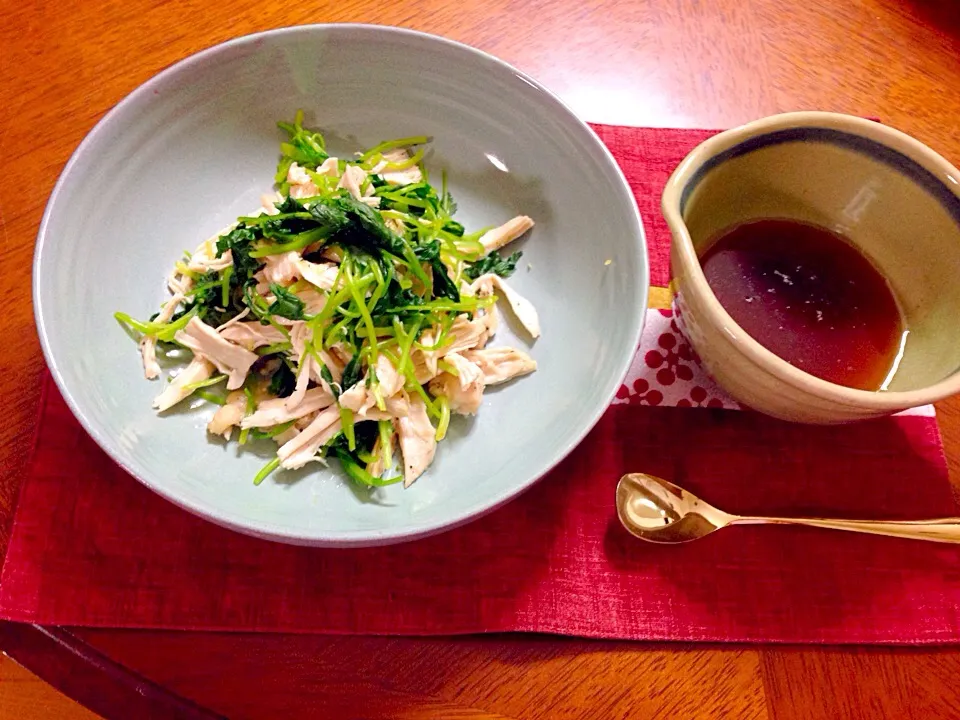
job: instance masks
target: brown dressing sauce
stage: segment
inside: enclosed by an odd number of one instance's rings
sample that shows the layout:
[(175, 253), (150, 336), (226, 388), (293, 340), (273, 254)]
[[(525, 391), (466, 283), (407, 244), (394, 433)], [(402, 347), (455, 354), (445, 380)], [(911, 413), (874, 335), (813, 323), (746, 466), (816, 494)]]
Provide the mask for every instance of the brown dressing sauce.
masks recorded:
[(892, 376), (906, 332), (896, 300), (887, 282), (870, 261), (840, 235), (821, 227), (791, 220), (763, 219), (737, 225), (719, 234), (708, 245), (700, 261), (709, 284), (722, 306), (749, 335), (785, 361), (819, 378), (853, 388), (868, 390), (884, 389)]

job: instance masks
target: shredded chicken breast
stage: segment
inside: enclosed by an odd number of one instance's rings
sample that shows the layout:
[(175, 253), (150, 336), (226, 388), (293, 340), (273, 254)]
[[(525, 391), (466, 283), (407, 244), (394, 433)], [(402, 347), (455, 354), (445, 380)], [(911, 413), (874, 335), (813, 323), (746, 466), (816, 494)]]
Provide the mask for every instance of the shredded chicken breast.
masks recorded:
[(161, 412), (169, 409), (191, 395), (194, 389), (191, 385), (205, 381), (212, 375), (215, 366), (198, 353), (187, 367), (180, 372), (155, 399), (153, 404), (156, 409)]
[(414, 396), (407, 404), (407, 414), (396, 421), (403, 461), (404, 486), (409, 487), (418, 479), (432, 462), (436, 451), (436, 431), (431, 423), (423, 400), (418, 396)]
[(484, 248), (485, 255), (494, 250), (498, 250), (530, 230), (534, 225), (534, 221), (527, 216), (517, 216), (500, 226), (492, 229), (481, 236), (480, 241)]
[(234, 427), (239, 425), (243, 417), (247, 399), (242, 391), (233, 391), (229, 395), (225, 404), (217, 410), (207, 427), (209, 433), (222, 436), (226, 439), (230, 438)]
[(489, 348), (468, 350), (463, 353), (464, 358), (477, 366), (483, 374), (485, 385), (494, 385), (506, 382), (514, 378), (534, 372), (538, 365), (526, 352), (510, 347)]
[(457, 353), (448, 353), (444, 359), (452, 365), (455, 373), (445, 372), (441, 373), (431, 380), (429, 386), (432, 393), (437, 396), (444, 396), (448, 398), (451, 411), (459, 414), (470, 415), (476, 414), (480, 407), (485, 386), (484, 372), (474, 363)]
[(192, 317), (183, 331), (178, 332), (175, 338), (180, 344), (213, 363), (220, 371), (228, 376), (227, 389), (236, 389), (242, 386), (248, 372), (258, 356), (252, 352), (223, 338), (216, 330), (205, 323), (197, 317)]

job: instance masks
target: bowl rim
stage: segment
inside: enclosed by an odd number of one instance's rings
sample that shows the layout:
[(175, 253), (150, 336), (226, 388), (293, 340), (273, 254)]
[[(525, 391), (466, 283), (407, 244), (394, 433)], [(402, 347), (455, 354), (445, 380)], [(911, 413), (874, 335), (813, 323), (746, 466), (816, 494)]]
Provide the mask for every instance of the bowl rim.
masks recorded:
[(635, 278), (633, 312), (623, 320), (631, 349), (638, 346), (644, 324), (649, 286), (649, 260), (645, 230), (638, 206), (622, 170), (607, 147), (592, 128), (555, 94), (524, 72), (491, 54), (455, 40), (415, 30), (386, 25), (359, 23), (319, 23), (280, 27), (236, 37), (202, 49), (171, 64), (132, 90), (104, 114), (74, 150), (60, 174), (48, 199), (37, 234), (32, 265), (32, 296), (34, 316), (42, 351), (51, 375), (68, 406), (85, 430), (108, 455), (129, 474), (157, 494), (181, 508), (221, 526), (252, 536), (288, 544), (322, 547), (356, 547), (385, 545), (407, 542), (456, 528), (473, 521), (500, 507), (527, 490), (544, 477), (569, 455), (596, 425), (613, 400), (631, 365), (634, 355), (632, 350), (624, 354), (608, 381), (593, 394), (596, 404), (583, 425), (531, 477), (479, 503), (473, 508), (441, 520), (428, 523), (414, 523), (398, 529), (368, 529), (331, 533), (321, 531), (290, 531), (277, 524), (266, 522), (239, 522), (223, 514), (217, 507), (185, 497), (148, 478), (123, 459), (112, 445), (109, 433), (101, 431), (85, 412), (65, 380), (61, 365), (52, 353), (50, 331), (45, 320), (41, 291), (44, 257), (48, 227), (58, 208), (58, 199), (79, 160), (100, 135), (131, 105), (150, 97), (153, 90), (169, 78), (189, 70), (236, 48), (246, 46), (257, 47), (265, 40), (289, 36), (334, 33), (369, 33), (371, 42), (384, 35), (403, 38), (429, 46), (439, 46), (512, 74), (528, 85), (556, 111), (568, 119), (602, 160), (606, 170), (617, 184), (632, 224), (624, 232), (633, 246), (631, 250), (644, 259), (641, 277)]
[(721, 328), (740, 351), (763, 370), (800, 390), (839, 405), (881, 413), (926, 405), (960, 392), (960, 368), (938, 382), (916, 390), (898, 391), (893, 390), (873, 391), (852, 388), (827, 381), (801, 370), (767, 349), (745, 331), (722, 306), (707, 281), (681, 211), (683, 193), (700, 169), (714, 157), (751, 139), (785, 130), (800, 128), (823, 128), (870, 140), (902, 154), (933, 174), (954, 195), (960, 199), (960, 171), (939, 154), (918, 140), (894, 128), (876, 121), (840, 113), (817, 111), (800, 111), (772, 115), (722, 132), (706, 140), (689, 153), (670, 177), (663, 192), (661, 205), (664, 216), (673, 238), (673, 246), (683, 264), (686, 275), (685, 282), (690, 283), (697, 294), (705, 299), (705, 320), (713, 326)]

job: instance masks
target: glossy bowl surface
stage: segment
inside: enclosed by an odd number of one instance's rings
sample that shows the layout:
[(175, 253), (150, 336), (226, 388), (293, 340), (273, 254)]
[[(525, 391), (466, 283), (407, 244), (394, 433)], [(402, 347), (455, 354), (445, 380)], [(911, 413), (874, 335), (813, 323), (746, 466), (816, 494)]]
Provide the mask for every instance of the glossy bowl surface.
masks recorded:
[[(491, 56), (453, 42), (407, 30), (373, 26), (323, 25), (282, 29), (232, 40), (186, 59), (145, 83), (106, 115), (76, 150), (52, 193), (38, 237), (33, 277), (36, 319), (47, 362), (70, 407), (97, 442), (134, 476), (167, 499), (214, 522), (257, 536), (292, 543), (337, 546), (378, 544), (408, 540), (466, 522), (519, 494), (569, 453), (593, 426), (611, 400), (636, 350), (646, 302), (648, 275), (643, 228), (632, 194), (613, 158), (591, 130), (537, 82)], [(303, 472), (276, 474), (258, 488), (250, 480), (271, 455), (272, 446), (239, 448), (209, 439), (204, 431), (212, 406), (199, 403), (159, 418), (150, 405), (160, 386), (143, 378), (136, 346), (111, 317), (115, 310), (148, 317), (165, 297), (164, 278), (181, 253), (258, 206), (260, 195), (271, 189), (281, 135), (275, 121), (290, 118), (303, 107), (309, 124), (324, 130), (332, 153), (343, 155), (389, 138), (425, 134), (434, 137), (426, 164), (438, 179), (445, 167), (462, 222), (470, 229), (499, 223), (523, 212), (538, 222), (528, 238), (517, 243), (525, 254), (511, 283), (539, 308), (544, 335), (532, 346), (506, 321), (494, 342), (527, 347), (540, 364), (534, 375), (488, 392), (476, 419), (456, 418), (429, 471), (409, 491), (393, 486), (371, 497), (355, 492), (336, 470), (312, 464)]]

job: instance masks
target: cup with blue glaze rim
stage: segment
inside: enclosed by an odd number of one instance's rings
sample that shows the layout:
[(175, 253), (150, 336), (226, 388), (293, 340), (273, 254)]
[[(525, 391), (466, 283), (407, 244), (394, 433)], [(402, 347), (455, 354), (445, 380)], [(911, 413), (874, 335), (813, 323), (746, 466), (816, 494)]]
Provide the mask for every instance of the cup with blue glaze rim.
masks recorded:
[[(960, 171), (920, 141), (881, 123), (841, 114), (822, 112), (795, 112), (768, 117), (716, 135), (695, 148), (676, 169), (663, 191), (662, 208), (672, 234), (671, 284), (678, 321), (708, 371), (737, 400), (751, 408), (785, 420), (823, 424), (845, 423), (923, 406), (960, 392)], [(760, 218), (784, 218), (818, 225), (842, 234), (866, 256), (886, 278), (896, 298), (908, 333), (887, 389), (875, 392), (849, 388), (822, 380), (786, 362), (748, 335), (721, 306), (708, 284), (698, 259), (711, 239), (727, 228)]]

